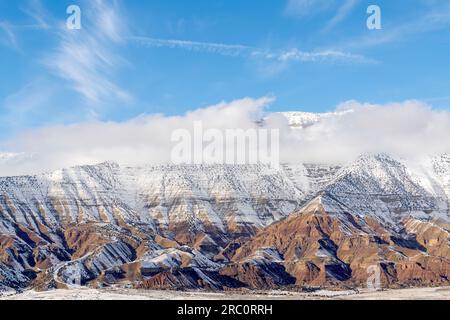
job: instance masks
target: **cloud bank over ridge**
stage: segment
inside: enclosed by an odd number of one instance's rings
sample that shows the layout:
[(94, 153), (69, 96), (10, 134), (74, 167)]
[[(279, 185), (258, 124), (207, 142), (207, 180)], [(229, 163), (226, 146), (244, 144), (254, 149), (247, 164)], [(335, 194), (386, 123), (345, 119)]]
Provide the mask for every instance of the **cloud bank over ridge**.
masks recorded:
[(450, 151), (450, 114), (446, 111), (435, 110), (427, 104), (417, 101), (410, 101), (381, 105), (348, 101), (336, 107), (336, 113), (322, 118), (303, 128), (291, 128), (288, 119), (279, 113), (268, 113), (267, 108), (274, 98), (264, 97), (259, 99), (246, 98), (229, 102), (224, 102), (189, 112), (182, 116), (145, 115), (123, 122), (108, 122), (92, 121), (69, 125), (54, 126), (26, 131), (12, 139), (2, 142), (1, 149), (7, 157), (0, 156), (0, 176), (37, 173), (75, 165), (99, 163), (105, 161), (115, 161), (124, 165), (163, 164), (170, 163), (171, 151), (175, 144), (171, 140), (172, 131), (181, 128), (191, 130), (195, 121), (202, 121), (205, 129), (212, 128), (221, 130), (259, 128), (258, 120), (263, 119), (266, 127), (280, 129), (280, 161), (286, 162), (346, 163), (365, 153), (385, 153), (404, 158), (416, 159)]

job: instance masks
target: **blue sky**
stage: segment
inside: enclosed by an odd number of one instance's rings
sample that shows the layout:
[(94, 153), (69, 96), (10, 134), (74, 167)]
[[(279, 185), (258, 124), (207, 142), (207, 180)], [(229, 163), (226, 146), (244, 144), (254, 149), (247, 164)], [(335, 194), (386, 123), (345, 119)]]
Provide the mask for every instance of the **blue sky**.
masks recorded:
[[(108, 1), (0, 0), (0, 138), (14, 136), (29, 128), (96, 120), (105, 121), (123, 121), (145, 114), (162, 113), (168, 115), (177, 115), (193, 109), (245, 97), (272, 96), (276, 98), (268, 111), (302, 110), (318, 112), (332, 110), (343, 101), (352, 100), (381, 104), (412, 99), (423, 100), (439, 110), (450, 107), (450, 0), (414, 0), (213, 0), (146, 0)], [(82, 30), (69, 30), (65, 27), (67, 7), (72, 4), (80, 6), (82, 13)], [(367, 8), (371, 4), (378, 4), (382, 11), (382, 30), (368, 30), (366, 26)]]

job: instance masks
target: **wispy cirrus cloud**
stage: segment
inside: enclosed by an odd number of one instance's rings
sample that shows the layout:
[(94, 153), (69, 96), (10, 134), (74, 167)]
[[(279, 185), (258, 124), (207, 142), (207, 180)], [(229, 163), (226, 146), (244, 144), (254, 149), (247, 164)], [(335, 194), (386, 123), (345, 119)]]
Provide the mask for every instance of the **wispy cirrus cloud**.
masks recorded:
[(253, 49), (252, 47), (241, 45), (228, 44), (207, 42), (202, 42), (185, 40), (167, 39), (162, 39), (146, 37), (131, 37), (130, 39), (136, 43), (148, 47), (165, 47), (175, 49), (182, 49), (186, 50), (204, 52), (215, 53), (223, 55), (227, 55), (236, 56), (241, 55), (247, 53)]
[(359, 2), (359, 0), (344, 0), (331, 20), (330, 19), (325, 27), (325, 30), (328, 30), (334, 27), (346, 19), (348, 16), (357, 5)]
[(115, 1), (107, 3), (103, 0), (95, 0), (85, 3), (83, 26), (82, 30), (70, 30), (60, 25), (58, 34), (59, 42), (58, 46), (48, 55), (43, 59), (44, 64), (58, 76), (71, 84), (74, 90), (78, 92), (92, 105), (96, 105), (104, 101), (116, 101), (127, 102), (131, 101), (131, 95), (114, 82), (114, 72), (118, 66), (124, 65), (128, 62), (117, 53), (117, 48), (123, 41), (127, 31), (126, 22), (120, 12), (119, 3)]
[(2, 111), (0, 114), (0, 127), (3, 129), (19, 130), (29, 125), (39, 117), (45, 116), (46, 112), (54, 112), (51, 108), (51, 97), (55, 94), (57, 89), (55, 85), (43, 79), (35, 79), (25, 85), (17, 91), (9, 95), (4, 99), (0, 103), (2, 107)]
[(303, 17), (314, 15), (319, 13), (328, 12), (334, 9), (335, 14), (329, 19), (324, 28), (325, 31), (329, 30), (345, 20), (352, 11), (360, 2), (360, 0), (338, 0), (340, 1), (332, 0), (288, 0), (285, 9), (285, 14), (290, 16)]
[(450, 3), (446, 2), (433, 2), (429, 2), (429, 8), (418, 15), (413, 16), (404, 22), (398, 23), (393, 22), (377, 32), (358, 36), (345, 42), (337, 46), (340, 48), (352, 49), (359, 48), (369, 48), (388, 44), (399, 41), (408, 41), (420, 35), (432, 32), (450, 28)]
[(364, 56), (336, 50), (327, 50), (307, 52), (299, 50), (294, 48), (288, 51), (286, 51), (280, 54), (277, 59), (281, 61), (299, 61), (303, 62), (316, 61), (344, 61), (358, 63), (377, 63), (377, 61), (372, 59), (367, 58)]
[(52, 18), (43, 5), (40, 0), (29, 0), (27, 6), (21, 9), (23, 12), (33, 19), (33, 23), (23, 26), (27, 28), (40, 29), (49, 29), (51, 26), (51, 22)]
[(39, 0), (30, 0), (27, 7), (22, 9), (25, 14), (31, 18), (31, 20), (25, 23), (15, 23), (5, 20), (0, 20), (0, 43), (14, 50), (21, 51), (19, 43), (19, 39), (21, 32), (32, 30), (41, 30), (48, 29), (49, 25), (46, 20), (47, 19), (47, 15), (44, 9)]
[(293, 48), (277, 50), (260, 48), (239, 44), (228, 44), (208, 42), (189, 41), (185, 40), (163, 39), (144, 37), (130, 37), (130, 40), (141, 46), (157, 48), (166, 48), (187, 50), (197, 52), (202, 52), (237, 57), (255, 58), (278, 62), (328, 62), (337, 61), (353, 63), (372, 63), (376, 62), (375, 60), (359, 55), (341, 51), (328, 49), (324, 50), (308, 51), (304, 51), (297, 48)]
[(9, 47), (18, 49), (17, 48), (17, 39), (16, 35), (14, 31), (14, 26), (8, 22), (6, 21), (0, 21), (0, 43)]

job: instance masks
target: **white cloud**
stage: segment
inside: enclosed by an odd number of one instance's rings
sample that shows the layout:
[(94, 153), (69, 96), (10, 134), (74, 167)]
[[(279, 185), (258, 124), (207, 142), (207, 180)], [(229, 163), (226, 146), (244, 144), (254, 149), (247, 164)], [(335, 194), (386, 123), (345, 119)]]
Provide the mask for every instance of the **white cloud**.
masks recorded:
[(450, 27), (450, 3), (441, 1), (429, 3), (430, 8), (417, 15), (410, 17), (405, 22), (399, 23), (389, 23), (383, 22), (383, 29), (376, 32), (370, 32), (363, 35), (347, 41), (338, 47), (341, 48), (368, 48), (387, 44), (400, 41), (408, 41), (421, 34), (447, 29)]
[(285, 13), (291, 16), (304, 17), (321, 13), (325, 12), (327, 14), (331, 11), (335, 11), (335, 13), (325, 25), (324, 30), (326, 31), (334, 27), (341, 22), (345, 20), (352, 11), (361, 0), (338, 0), (340, 1), (332, 0), (288, 0), (285, 9)]
[(116, 53), (116, 46), (123, 41), (126, 31), (125, 25), (116, 2), (108, 3), (102, 0), (96, 0), (85, 6), (87, 10), (81, 12), (84, 16), (82, 30), (70, 30), (61, 25), (59, 32), (59, 46), (44, 59), (44, 63), (60, 77), (68, 81), (73, 87), (77, 91), (92, 104), (95, 105), (103, 101), (115, 101), (128, 102), (131, 98), (129, 94), (114, 82), (114, 72), (118, 66), (126, 64), (126, 60)]
[(255, 100), (248, 98), (227, 103), (223, 102), (219, 104), (190, 112), (183, 116), (173, 117), (165, 117), (161, 115), (146, 115), (124, 122), (104, 122), (94, 121), (68, 125), (54, 126), (40, 129), (30, 130), (7, 142), (0, 149), (8, 153), (32, 155), (31, 161), (21, 161), (15, 164), (11, 161), (4, 163), (0, 162), (0, 175), (9, 175), (40, 172), (54, 169), (82, 164), (90, 164), (105, 161), (115, 161), (126, 164), (159, 164), (169, 162), (172, 147), (171, 136), (174, 130), (182, 128), (192, 128), (194, 121), (202, 120), (206, 128), (256, 128), (256, 120), (261, 118), (261, 110), (270, 102), (272, 98), (264, 98)]
[(241, 55), (253, 49), (249, 46), (241, 45), (234, 45), (218, 43), (205, 42), (191, 41), (187, 40), (165, 39), (161, 39), (145, 37), (133, 37), (130, 39), (140, 45), (148, 47), (165, 47), (175, 49), (183, 49), (192, 51), (196, 51), (214, 53), (225, 55), (229, 55), (236, 56)]
[(33, 0), (29, 1), (29, 5), (23, 10), (26, 14), (32, 18), (32, 22), (23, 24), (13, 23), (9, 21), (4, 20), (0, 20), (0, 43), (8, 47), (21, 52), (18, 39), (21, 32), (28, 30), (42, 30), (50, 28), (46, 21), (48, 17), (39, 0)]
[(14, 26), (9, 23), (5, 21), (0, 21), (0, 42), (9, 47), (17, 49), (18, 48), (16, 35), (14, 31)]
[(28, 24), (21, 27), (25, 27), (23, 28), (40, 29), (44, 30), (50, 28), (51, 22), (49, 21), (53, 20), (50, 15), (47, 11), (42, 4), (40, 0), (30, 0), (27, 7), (23, 8), (22, 11), (32, 18), (34, 22), (33, 24)]
[(347, 52), (336, 50), (328, 50), (306, 51), (300, 50), (296, 48), (281, 50), (264, 49), (238, 44), (229, 44), (205, 42), (192, 41), (169, 39), (162, 39), (143, 37), (131, 37), (130, 40), (141, 46), (159, 48), (164, 47), (174, 49), (180, 49), (198, 52), (204, 52), (229, 56), (252, 58), (257, 58), (270, 61), (281, 62), (315, 62), (338, 61), (342, 61), (354, 63), (373, 63), (375, 61), (360, 55), (354, 54)]
[[(169, 162), (172, 148), (171, 135), (174, 130), (182, 128), (191, 129), (195, 120), (202, 120), (205, 128), (214, 128), (218, 129), (239, 128), (245, 129), (257, 127), (255, 120), (263, 118), (264, 108), (271, 102), (272, 98), (253, 99), (247, 98), (192, 111), (183, 116), (167, 117), (160, 115), (149, 115), (123, 122), (103, 122), (95, 121), (63, 126), (54, 126), (40, 129), (30, 130), (3, 144), (3, 151), (24, 155), (19, 162), (0, 163), (0, 175), (5, 175), (40, 172), (74, 165), (96, 163), (109, 160), (131, 165), (144, 164), (163, 164)], [(349, 162), (364, 153), (386, 153), (404, 158), (416, 158), (443, 153), (450, 151), (450, 114), (445, 111), (436, 111), (424, 103), (413, 101), (383, 105), (366, 104), (350, 101), (336, 107), (339, 111), (352, 109), (352, 112), (342, 112), (337, 116), (327, 116), (315, 124), (302, 129), (291, 129), (286, 119), (277, 114), (270, 115), (265, 123), (267, 127), (280, 129), (280, 157), (283, 162)]]
[(327, 24), (325, 28), (327, 30), (328, 30), (334, 27), (345, 19), (352, 11), (356, 6), (358, 4), (359, 0), (344, 0), (338, 9), (335, 15)]
[(49, 104), (52, 96), (56, 90), (55, 86), (45, 81), (35, 80), (29, 83), (28, 83), (16, 92), (6, 97), (2, 102), (3, 110), (4, 110), (0, 116), (0, 123), (3, 128), (16, 126), (21, 124), (32, 116), (43, 112), (48, 109), (45, 106)]
[(277, 56), (277, 60), (282, 61), (300, 61), (304, 62), (325, 61), (344, 61), (358, 63), (372, 63), (377, 62), (363, 56), (341, 51), (335, 50), (328, 50), (308, 52), (298, 50), (294, 48), (290, 50), (282, 52)]
[[(292, 161), (329, 162), (347, 162), (365, 153), (385, 153), (408, 159), (414, 159), (443, 153), (450, 152), (450, 114), (446, 111), (438, 111), (421, 102), (415, 101), (409, 101), (384, 105), (367, 104), (351, 101), (338, 106), (337, 110), (353, 110), (353, 112), (347, 112), (335, 117), (328, 117), (314, 125), (298, 132), (285, 135), (282, 145), (286, 147), (282, 153), (285, 159)], [(295, 153), (289, 152), (294, 147)]]
[(98, 35), (105, 37), (115, 42), (120, 43), (124, 41), (124, 35), (128, 32), (128, 28), (127, 24), (125, 20), (125, 13), (123, 9), (119, 4), (117, 0), (110, 1), (100, 0), (91, 0), (92, 6), (91, 18), (93, 21), (93, 27), (99, 30)]

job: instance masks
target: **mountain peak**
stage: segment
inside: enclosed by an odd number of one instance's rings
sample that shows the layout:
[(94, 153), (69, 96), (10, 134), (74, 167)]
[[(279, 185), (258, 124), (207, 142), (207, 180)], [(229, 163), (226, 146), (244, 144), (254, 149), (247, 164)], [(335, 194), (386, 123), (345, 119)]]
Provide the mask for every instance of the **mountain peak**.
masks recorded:
[(301, 112), (295, 111), (297, 112), (284, 112), (276, 113), (285, 117), (288, 121), (290, 126), (294, 128), (306, 128), (315, 124), (323, 120), (328, 119), (335, 117), (339, 117), (354, 111), (350, 110), (345, 110), (347, 111), (342, 111), (323, 113)]

